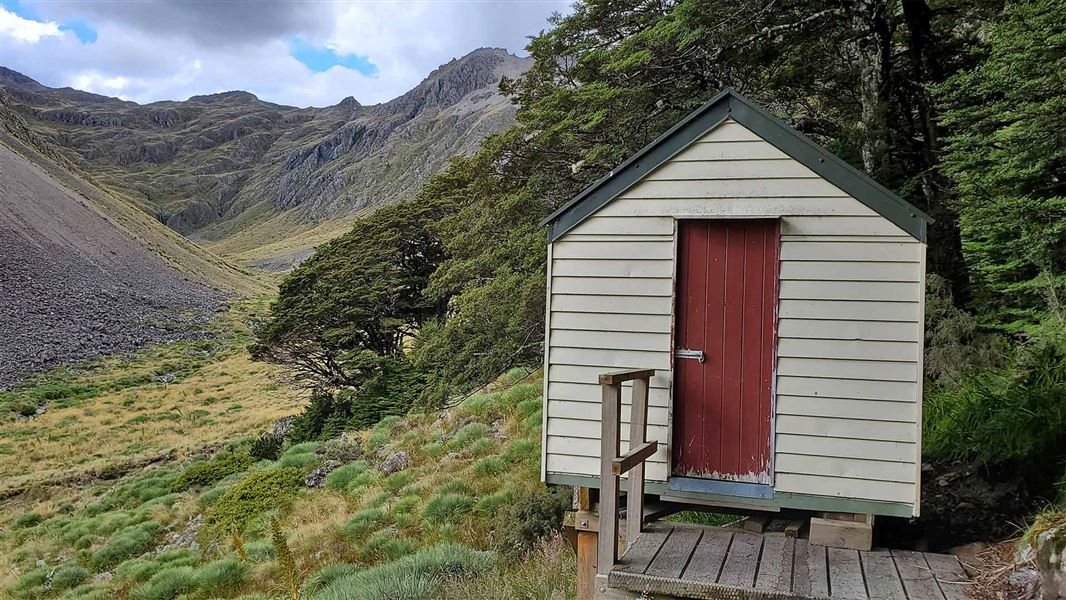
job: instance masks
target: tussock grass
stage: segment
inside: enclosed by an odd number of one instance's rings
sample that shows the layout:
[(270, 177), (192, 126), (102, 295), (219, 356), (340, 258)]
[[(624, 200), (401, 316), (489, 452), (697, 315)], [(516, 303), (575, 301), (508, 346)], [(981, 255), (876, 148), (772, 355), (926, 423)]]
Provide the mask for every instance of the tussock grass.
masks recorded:
[[(529, 495), (544, 490), (538, 479), (539, 436), (523, 423), (533, 411), (522, 412), (536, 383), (514, 393), (503, 384), (445, 413), (390, 418), (365, 431), (348, 433), (364, 448), (364, 458), (341, 466), (328, 475), (324, 489), (306, 490), (303, 485), (305, 470), (335, 449), (348, 461), (356, 456), (338, 442), (314, 442), (286, 447), (277, 460), (246, 465), (249, 439), (223, 447), (216, 458), (154, 468), (65, 497), (29, 502), (7, 512), (7, 524), (20, 523), (0, 535), (0, 568), (1, 585), (18, 597), (56, 600), (62, 597), (195, 598), (231, 598), (278, 594), (280, 582), (302, 581), (303, 598), (438, 598), (459, 581), (492, 571), (502, 577), (509, 564), (498, 559), (512, 547), (528, 548), (541, 533), (526, 530), (514, 521), (527, 513), (508, 508), (519, 503), (530, 505)], [(35, 560), (64, 554), (87, 571), (66, 574), (68, 590), (57, 590), (34, 567)], [(155, 555), (152, 551), (202, 512), (206, 519), (197, 537), (203, 551), (171, 550)], [(381, 460), (400, 450), (409, 454), (408, 468), (384, 477), (380, 470)], [(280, 558), (270, 525), (276, 517), (291, 558)], [(105, 569), (115, 574), (110, 583), (88, 584), (93, 574)], [(522, 540), (502, 541), (503, 530), (515, 532)], [(193, 402), (219, 393), (209, 385)], [(244, 468), (229, 474), (231, 460)], [(220, 400), (207, 406), (229, 406), (230, 400)]]
[[(245, 321), (266, 309), (266, 299), (239, 301), (214, 324), (215, 338), (153, 347), (134, 355), (105, 358), (86, 365), (54, 370), (22, 388), (0, 394), (0, 492), (39, 486), (50, 481), (125, 471), (127, 465), (174, 450), (179, 456), (210, 443), (258, 434), (272, 421), (295, 412), (303, 402), (297, 393), (274, 382), (281, 371), (272, 366), (250, 361), (244, 348), (251, 338)], [(23, 405), (37, 406), (43, 403), (48, 411), (28, 421), (16, 421), (12, 411)], [(155, 374), (174, 373), (175, 381), (165, 385), (152, 379)], [(241, 408), (230, 411), (229, 406), (239, 404)]]

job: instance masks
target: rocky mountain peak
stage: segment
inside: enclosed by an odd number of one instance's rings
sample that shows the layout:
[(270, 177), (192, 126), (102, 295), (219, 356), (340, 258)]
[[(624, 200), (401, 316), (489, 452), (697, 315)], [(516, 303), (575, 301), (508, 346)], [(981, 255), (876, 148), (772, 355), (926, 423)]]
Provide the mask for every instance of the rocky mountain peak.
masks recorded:
[(387, 104), (395, 103), (420, 110), (429, 107), (445, 108), (454, 104), (469, 94), (477, 90), (494, 86), (504, 75), (515, 77), (527, 70), (532, 63), (532, 59), (518, 57), (501, 48), (479, 48), (462, 57), (452, 60), (433, 71), (430, 75), (411, 91)]
[(260, 102), (259, 98), (255, 95), (249, 92), (243, 91), (227, 91), (218, 93), (202, 95), (196, 95), (189, 98), (188, 102), (213, 103), (231, 103), (235, 104), (240, 103), (255, 103)]
[(47, 88), (35, 80), (23, 74), (6, 67), (0, 66), (0, 82), (7, 87), (18, 88), (26, 90), (43, 90)]

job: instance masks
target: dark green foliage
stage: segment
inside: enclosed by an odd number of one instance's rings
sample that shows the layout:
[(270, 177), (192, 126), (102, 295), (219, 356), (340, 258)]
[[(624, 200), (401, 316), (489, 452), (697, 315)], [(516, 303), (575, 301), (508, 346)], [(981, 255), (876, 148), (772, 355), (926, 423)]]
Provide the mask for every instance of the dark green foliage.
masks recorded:
[(978, 305), (992, 322), (1013, 330), (1032, 328), (1050, 312), (1055, 315), (1054, 323), (1061, 331), (1066, 297), (1066, 77), (1066, 3), (1062, 0), (1041, 0), (1009, 4), (1002, 17), (985, 31), (987, 42), (977, 53), (977, 67), (958, 73), (937, 89), (945, 108), (942, 121), (953, 132), (944, 157), (945, 169), (958, 184), (961, 224), (966, 258), (972, 274)]
[(551, 488), (526, 493), (515, 498), (513, 502), (503, 506), (497, 514), (495, 522), (495, 546), (503, 554), (514, 559), (519, 559), (531, 550), (540, 541), (553, 535), (561, 530), (564, 512), (569, 509), (571, 500), (568, 488)]
[(273, 461), (277, 459), (281, 451), (284, 441), (283, 437), (269, 433), (262, 435), (253, 441), (249, 449), (249, 454), (253, 459)]
[(290, 439), (297, 442), (333, 438), (348, 430), (366, 428), (389, 416), (397, 416), (405, 414), (415, 402), (424, 383), (424, 376), (405, 357), (380, 357), (368, 351), (361, 354), (361, 359), (374, 363), (374, 367), (366, 370), (366, 377), (357, 390), (346, 389), (334, 390), (318, 389), (312, 395), (310, 403), (295, 421)]
[(195, 487), (201, 487), (214, 484), (231, 475), (247, 470), (255, 461), (253, 457), (246, 454), (226, 453), (208, 461), (190, 466), (173, 482), (172, 487), (173, 491), (183, 491)]
[(290, 500), (304, 487), (304, 472), (297, 468), (277, 468), (253, 471), (238, 482), (216, 501), (207, 514), (207, 522), (218, 532), (228, 532), (232, 527), (243, 528), (251, 518), (269, 510), (285, 504)]
[(443, 255), (440, 239), (426, 225), (440, 216), (440, 204), (405, 203), (378, 210), (372, 219), (357, 220), (351, 232), (329, 242), (288, 276), (280, 287), (278, 299), (272, 306), (272, 318), (257, 330), (257, 342), (250, 348), (254, 357), (291, 366), (297, 376), (317, 386), (360, 388), (381, 368), (380, 359), (401, 356), (404, 339), (415, 334), (425, 322), (443, 312), (444, 302), (423, 296), (422, 291)]
[(1055, 343), (1038, 340), (1021, 349), (1010, 367), (986, 371), (965, 379), (959, 384), (927, 397), (923, 410), (923, 454), (938, 459), (960, 458), (990, 462), (1018, 461), (1022, 463), (1056, 465), (1060, 476), (1066, 459), (1066, 344), (1060, 339)]

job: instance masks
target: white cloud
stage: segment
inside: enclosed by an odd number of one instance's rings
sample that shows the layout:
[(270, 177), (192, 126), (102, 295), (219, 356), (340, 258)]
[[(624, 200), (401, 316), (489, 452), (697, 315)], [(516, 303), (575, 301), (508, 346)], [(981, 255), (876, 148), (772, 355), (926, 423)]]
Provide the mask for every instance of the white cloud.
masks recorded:
[(11, 12), (0, 6), (0, 46), (4, 38), (30, 44), (37, 44), (42, 38), (53, 37), (62, 37), (62, 33), (57, 22), (41, 22), (23, 18)]
[[(415, 86), (436, 67), (482, 46), (496, 46), (521, 54), (529, 36), (547, 27), (546, 18), (554, 11), (567, 11), (569, 0), (524, 0), (300, 3), (183, 3), (177, 12), (172, 4), (151, 1), (119, 3), (91, 0), (67, 3), (60, 1), (35, 3), (23, 1), (46, 19), (61, 23), (74, 19), (84, 20), (99, 33), (96, 43), (81, 46), (73, 36), (44, 37), (33, 49), (11, 43), (0, 57), (1, 63), (51, 86), (91, 87), (94, 92), (145, 102), (237, 89), (251, 91), (267, 101), (300, 106), (326, 106), (352, 95), (366, 105), (390, 100)], [(316, 74), (289, 55), (289, 41), (297, 37), (341, 53), (363, 55), (380, 68), (375, 78), (339, 66)], [(231, 7), (220, 11), (212, 7), (225, 4)]]

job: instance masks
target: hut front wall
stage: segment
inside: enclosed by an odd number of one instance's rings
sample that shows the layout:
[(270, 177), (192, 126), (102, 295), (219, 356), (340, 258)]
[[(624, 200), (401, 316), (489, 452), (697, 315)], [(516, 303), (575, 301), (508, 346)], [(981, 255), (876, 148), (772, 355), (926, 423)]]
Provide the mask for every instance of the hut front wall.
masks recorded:
[[(925, 245), (736, 122), (725, 122), (550, 245), (545, 427), (543, 467), (546, 473), (599, 477), (600, 389), (596, 383), (599, 373), (626, 368), (655, 368), (659, 373), (651, 380), (648, 439), (670, 440), (673, 299), (676, 219), (774, 217), (781, 218), (780, 281), (774, 427), (774, 491), (916, 505), (920, 439), (920, 387)], [(649, 481), (665, 481), (670, 469), (665, 444), (649, 463)], [(629, 386), (623, 389), (623, 440), (628, 438)]]

